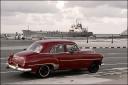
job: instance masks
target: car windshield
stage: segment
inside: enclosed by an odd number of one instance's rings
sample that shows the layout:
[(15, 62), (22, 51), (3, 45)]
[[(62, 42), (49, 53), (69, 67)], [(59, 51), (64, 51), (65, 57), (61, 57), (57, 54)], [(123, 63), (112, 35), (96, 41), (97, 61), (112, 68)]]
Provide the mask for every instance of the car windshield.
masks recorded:
[(43, 46), (39, 44), (35, 43), (34, 43), (27, 48), (28, 51), (32, 51), (37, 53), (41, 53), (40, 52), (43, 48)]

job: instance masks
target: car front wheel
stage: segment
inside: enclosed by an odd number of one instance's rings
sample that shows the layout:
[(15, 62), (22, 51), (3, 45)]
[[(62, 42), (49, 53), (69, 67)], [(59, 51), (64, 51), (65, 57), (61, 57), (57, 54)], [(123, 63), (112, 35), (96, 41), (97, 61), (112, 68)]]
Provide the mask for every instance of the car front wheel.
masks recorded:
[(51, 71), (49, 67), (50, 66), (44, 65), (43, 65), (39, 68), (38, 72), (38, 76), (44, 78), (48, 77), (50, 75)]
[(95, 63), (91, 65), (88, 70), (90, 73), (96, 73), (99, 69), (99, 64), (95, 64)]

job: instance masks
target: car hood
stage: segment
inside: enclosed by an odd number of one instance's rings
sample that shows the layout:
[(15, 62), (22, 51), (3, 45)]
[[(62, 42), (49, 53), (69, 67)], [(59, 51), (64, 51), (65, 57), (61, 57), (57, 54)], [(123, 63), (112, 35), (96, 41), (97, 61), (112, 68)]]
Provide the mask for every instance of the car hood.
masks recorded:
[(29, 51), (25, 50), (27, 51), (22, 51), (15, 54), (15, 56), (20, 56), (18, 57), (22, 56), (20, 57), (25, 57), (33, 55), (36, 55), (38, 53), (31, 51)]

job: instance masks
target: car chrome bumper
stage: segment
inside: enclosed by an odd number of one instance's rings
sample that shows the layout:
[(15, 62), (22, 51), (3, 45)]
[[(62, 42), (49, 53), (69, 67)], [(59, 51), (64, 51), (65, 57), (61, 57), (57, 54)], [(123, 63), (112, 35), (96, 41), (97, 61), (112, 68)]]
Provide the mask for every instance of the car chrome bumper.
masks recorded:
[(22, 68), (8, 64), (7, 63), (7, 67), (10, 68), (20, 71), (24, 71), (25, 72), (33, 70), (30, 68)]

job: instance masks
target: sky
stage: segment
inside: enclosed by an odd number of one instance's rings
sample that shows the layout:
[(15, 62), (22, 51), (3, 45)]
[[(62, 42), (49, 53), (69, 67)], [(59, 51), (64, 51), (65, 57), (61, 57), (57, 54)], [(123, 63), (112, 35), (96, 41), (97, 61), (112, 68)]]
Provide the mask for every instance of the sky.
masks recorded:
[(13, 33), (17, 32), (22, 33), (22, 30), (27, 30), (28, 28), (31, 30), (40, 31), (38, 30), (47, 31), (57, 31), (55, 30), (62, 31), (66, 31), (68, 32), (71, 27), (72, 24), (75, 24), (76, 18), (78, 22), (82, 23), (83, 27), (88, 28), (88, 31), (90, 31), (96, 34), (118, 34), (127, 29), (127, 1), (1, 1), (1, 33)]

